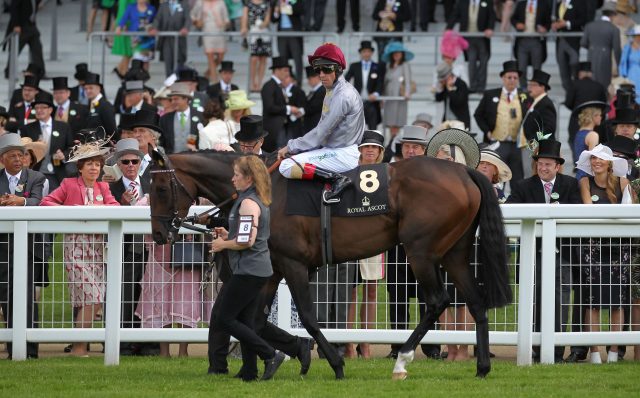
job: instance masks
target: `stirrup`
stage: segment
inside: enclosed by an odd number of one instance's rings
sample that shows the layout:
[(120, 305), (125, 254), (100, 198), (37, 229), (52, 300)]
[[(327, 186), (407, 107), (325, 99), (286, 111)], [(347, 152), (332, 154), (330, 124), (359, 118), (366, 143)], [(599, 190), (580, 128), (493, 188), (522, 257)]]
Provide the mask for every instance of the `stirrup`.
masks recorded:
[(341, 198), (340, 197), (336, 197), (328, 199), (326, 195), (332, 191), (327, 190), (323, 190), (322, 195), (322, 199), (324, 203), (329, 204), (339, 203), (341, 200)]

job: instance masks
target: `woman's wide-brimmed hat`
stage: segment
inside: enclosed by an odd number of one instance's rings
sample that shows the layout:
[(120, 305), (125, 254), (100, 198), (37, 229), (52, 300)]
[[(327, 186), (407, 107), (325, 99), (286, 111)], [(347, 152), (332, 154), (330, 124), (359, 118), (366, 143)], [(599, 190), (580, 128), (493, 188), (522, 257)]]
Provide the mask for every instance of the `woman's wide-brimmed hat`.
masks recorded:
[(33, 142), (31, 138), (27, 137), (21, 137), (21, 141), (27, 151), (32, 151), (36, 159), (36, 163), (40, 162), (45, 157), (47, 146), (44, 142), (40, 141)]
[(587, 108), (593, 107), (601, 109), (603, 115), (603, 121), (605, 115), (609, 112), (610, 108), (609, 104), (605, 102), (599, 101), (587, 101), (582, 103), (575, 107), (572, 113), (571, 117), (577, 117), (581, 111)]
[(640, 36), (640, 25), (636, 24), (638, 25), (635, 25), (628, 30), (626, 34), (628, 36)]
[(594, 175), (591, 165), (591, 157), (594, 156), (603, 160), (612, 162), (613, 168), (613, 175), (620, 177), (626, 177), (628, 170), (628, 162), (624, 159), (619, 157), (615, 157), (611, 149), (605, 145), (599, 144), (591, 150), (586, 150), (581, 153), (578, 161), (576, 162), (577, 168), (591, 175)]
[(392, 41), (385, 46), (384, 52), (382, 56), (382, 61), (386, 63), (390, 61), (391, 54), (398, 52), (404, 52), (404, 61), (411, 61), (414, 57), (414, 53), (405, 48), (401, 42), (396, 41)]
[(498, 182), (506, 182), (511, 180), (512, 176), (512, 171), (508, 166), (502, 159), (498, 153), (490, 149), (482, 149), (480, 152), (480, 162), (484, 161), (493, 165), (497, 168), (498, 174)]
[(460, 148), (464, 155), (466, 165), (474, 169), (478, 166), (480, 159), (480, 150), (477, 143), (474, 138), (469, 135), (466, 131), (452, 128), (448, 129), (442, 130), (435, 134), (429, 142), (426, 149), (426, 155), (435, 158), (441, 146), (446, 145), (454, 145)]
[(256, 141), (268, 135), (268, 132), (263, 130), (263, 120), (262, 116), (258, 115), (249, 115), (241, 117), (240, 122), (240, 129), (234, 136), (237, 141), (248, 142)]
[(111, 148), (107, 147), (110, 137), (104, 139), (100, 139), (80, 144), (75, 145), (72, 149), (69, 155), (68, 163), (75, 162), (84, 159), (91, 158), (99, 156), (103, 156), (109, 152)]
[(225, 101), (225, 108), (231, 111), (245, 109), (250, 108), (257, 104), (254, 102), (249, 100), (245, 91), (243, 90), (233, 90), (229, 92), (229, 97), (227, 101)]

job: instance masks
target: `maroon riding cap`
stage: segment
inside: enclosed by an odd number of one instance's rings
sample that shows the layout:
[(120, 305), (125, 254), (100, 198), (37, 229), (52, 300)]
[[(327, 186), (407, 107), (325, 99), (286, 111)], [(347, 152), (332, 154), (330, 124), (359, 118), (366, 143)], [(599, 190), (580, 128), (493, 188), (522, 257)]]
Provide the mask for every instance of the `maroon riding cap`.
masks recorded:
[(342, 69), (346, 69), (346, 61), (343, 53), (337, 45), (333, 43), (325, 43), (316, 49), (313, 55), (308, 55), (309, 64), (314, 65), (314, 61), (321, 59), (331, 61), (331, 62), (339, 65)]

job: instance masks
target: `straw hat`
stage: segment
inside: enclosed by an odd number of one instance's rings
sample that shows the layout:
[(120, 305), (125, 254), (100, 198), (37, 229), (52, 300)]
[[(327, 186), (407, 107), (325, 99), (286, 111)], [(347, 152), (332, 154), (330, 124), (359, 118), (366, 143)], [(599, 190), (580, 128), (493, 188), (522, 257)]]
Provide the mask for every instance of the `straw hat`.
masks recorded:
[(452, 128), (439, 131), (434, 135), (427, 145), (426, 155), (435, 158), (441, 146), (446, 145), (454, 145), (460, 148), (464, 155), (467, 166), (475, 169), (479, 163), (480, 159), (480, 151), (477, 142), (466, 131)]
[(110, 137), (104, 140), (101, 139), (94, 141), (76, 145), (72, 149), (67, 162), (77, 162), (78, 160), (90, 158), (98, 156), (103, 156), (109, 152), (111, 148), (105, 147), (109, 141)]
[(256, 105), (256, 103), (248, 99), (245, 90), (234, 90), (229, 92), (229, 97), (227, 101), (225, 101), (225, 108), (231, 111), (236, 110), (246, 109)]
[(43, 142), (39, 141), (33, 142), (31, 138), (27, 137), (21, 137), (21, 141), (27, 151), (33, 151), (36, 158), (36, 163), (37, 163), (44, 159), (47, 148), (47, 145)]
[(613, 156), (612, 150), (605, 145), (599, 144), (591, 150), (586, 150), (581, 153), (578, 161), (576, 162), (577, 168), (591, 175), (594, 175), (590, 162), (592, 155), (606, 161), (611, 161), (613, 165), (613, 175), (620, 177), (626, 177), (628, 169), (628, 163), (625, 159)]
[(493, 165), (497, 168), (498, 172), (498, 182), (506, 182), (511, 180), (512, 176), (511, 170), (506, 163), (505, 164), (498, 153), (490, 149), (482, 149), (480, 152), (480, 161), (489, 163)]

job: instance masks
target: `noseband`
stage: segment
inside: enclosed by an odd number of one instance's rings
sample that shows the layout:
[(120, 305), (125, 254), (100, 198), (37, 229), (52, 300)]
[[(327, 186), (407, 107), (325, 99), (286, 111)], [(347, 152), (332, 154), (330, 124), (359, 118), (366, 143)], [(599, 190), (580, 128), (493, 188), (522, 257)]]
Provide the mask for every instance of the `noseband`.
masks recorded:
[(170, 178), (171, 194), (172, 195), (171, 202), (173, 209), (173, 214), (168, 216), (166, 215), (151, 215), (152, 220), (155, 219), (168, 224), (170, 228), (168, 232), (173, 233), (177, 232), (182, 225), (183, 219), (178, 216), (178, 212), (176, 204), (178, 200), (178, 191), (179, 187), (187, 194), (193, 204), (195, 199), (178, 178), (176, 174), (175, 169), (171, 168), (172, 169), (155, 170), (151, 170), (149, 174), (169, 174)]

